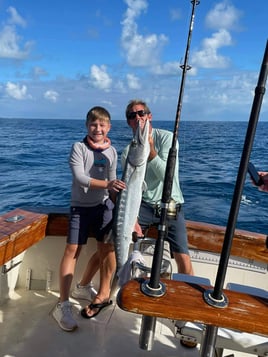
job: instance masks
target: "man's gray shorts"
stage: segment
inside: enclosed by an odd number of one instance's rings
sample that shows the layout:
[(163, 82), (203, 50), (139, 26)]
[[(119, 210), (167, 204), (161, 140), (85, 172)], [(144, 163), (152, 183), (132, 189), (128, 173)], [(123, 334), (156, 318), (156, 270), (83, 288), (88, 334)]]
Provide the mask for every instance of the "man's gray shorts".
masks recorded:
[[(171, 252), (189, 254), (187, 233), (182, 204), (177, 211), (177, 215), (176, 219), (167, 219), (167, 224), (168, 230), (167, 239), (166, 239), (169, 243)], [(138, 221), (142, 229), (145, 229), (152, 225), (158, 225), (161, 219), (155, 215), (155, 207), (151, 206), (144, 202), (142, 202), (139, 213)]]

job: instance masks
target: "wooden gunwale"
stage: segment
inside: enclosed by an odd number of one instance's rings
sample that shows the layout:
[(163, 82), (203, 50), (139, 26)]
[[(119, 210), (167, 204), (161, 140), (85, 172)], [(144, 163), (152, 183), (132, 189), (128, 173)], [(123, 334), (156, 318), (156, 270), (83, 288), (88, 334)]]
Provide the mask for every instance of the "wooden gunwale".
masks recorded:
[(244, 332), (268, 336), (268, 316), (267, 312), (268, 304), (268, 299), (263, 298), (244, 293), (224, 289), (223, 292), (228, 298), (228, 305), (223, 308), (217, 308), (208, 304), (203, 297), (204, 292), (213, 288), (207, 286), (184, 282), (165, 279), (160, 279), (166, 288), (166, 293), (161, 297), (150, 297), (144, 294), (141, 290), (141, 282), (137, 280), (130, 280), (120, 289), (117, 298), (117, 303), (121, 309), (133, 313), (175, 320), (182, 320), (187, 321), (242, 331)]
[[(186, 224), (188, 236), (189, 246), (191, 248), (216, 253), (220, 253), (222, 248), (225, 231), (225, 227), (208, 223), (186, 220)], [(231, 255), (243, 258), (252, 259), (262, 262), (268, 263), (268, 237), (264, 234), (237, 229), (234, 234)], [(66, 236), (68, 229), (68, 210), (58, 212), (55, 210), (48, 213), (48, 222), (46, 232), (47, 235), (56, 235), (54, 236), (62, 235)], [(146, 234), (148, 237), (157, 238), (158, 234), (157, 227), (153, 226), (148, 231)]]
[[(117, 298), (117, 303), (120, 308), (126, 311), (147, 316), (167, 318), (174, 320), (180, 320), (236, 330), (249, 333), (268, 336), (268, 316), (267, 312), (268, 304), (268, 299), (245, 293), (224, 289), (223, 294), (228, 298), (228, 303), (221, 308), (209, 305), (204, 298), (204, 292), (213, 291), (213, 287), (173, 280), (161, 279), (161, 282), (165, 285), (166, 293), (161, 297), (154, 297), (148, 296), (141, 291), (141, 281), (136, 280), (132, 280), (126, 283), (119, 291)], [(189, 244), (190, 247), (195, 249), (213, 252), (220, 254), (225, 234), (225, 228), (220, 226), (198, 222), (186, 221)], [(241, 230), (236, 230), (234, 235), (232, 244), (231, 255), (267, 263), (268, 261), (267, 236), (265, 235)], [(157, 230), (147, 236), (157, 236)]]
[[(27, 249), (34, 244), (38, 242), (44, 238), (48, 219), (48, 215), (33, 212), (21, 209), (18, 208), (4, 215), (0, 216), (0, 265), (3, 265)], [(10, 222), (6, 220), (12, 217), (18, 217), (21, 216), (24, 218), (21, 220)]]
[[(33, 208), (19, 208), (0, 216), (0, 264), (3, 264), (46, 236), (66, 236), (68, 231), (68, 224), (69, 212), (68, 208), (54, 207), (37, 207)], [(190, 248), (217, 253), (221, 252), (225, 231), (225, 227), (202, 222), (186, 220), (186, 224)], [(234, 234), (231, 255), (248, 259), (254, 259), (261, 262), (268, 263), (267, 235), (236, 229)], [(5, 219), (15, 215), (21, 215), (26, 216), (24, 220), (14, 223), (6, 222)], [(157, 238), (158, 234), (157, 227), (151, 227), (147, 233), (148, 237)]]

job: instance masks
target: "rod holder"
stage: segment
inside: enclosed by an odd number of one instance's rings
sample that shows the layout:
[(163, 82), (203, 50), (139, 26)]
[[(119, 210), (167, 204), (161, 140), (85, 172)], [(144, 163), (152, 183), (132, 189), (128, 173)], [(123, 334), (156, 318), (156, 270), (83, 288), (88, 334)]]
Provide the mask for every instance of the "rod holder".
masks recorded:
[(207, 304), (208, 304), (211, 306), (219, 308), (224, 308), (228, 306), (229, 301), (227, 297), (224, 293), (222, 293), (220, 299), (217, 299), (213, 298), (212, 293), (213, 295), (213, 290), (206, 290), (204, 293), (203, 297)]
[(200, 356), (203, 357), (214, 357), (215, 355), (215, 348), (218, 330), (218, 327), (214, 326), (211, 326), (207, 325), (206, 328), (206, 333), (203, 337), (201, 343)]
[(145, 316), (142, 316), (142, 321), (140, 334), (139, 343), (140, 348), (144, 350), (151, 351), (153, 347), (154, 338), (156, 322), (156, 318), (155, 317), (147, 316), (143, 315)]
[(10, 217), (5, 219), (6, 222), (16, 223), (20, 221), (25, 219), (26, 218), (22, 215), (15, 215)]
[(149, 284), (150, 280), (145, 280), (145, 281), (141, 283), (141, 290), (145, 295), (153, 297), (162, 297), (166, 292), (166, 285), (161, 282), (159, 282), (159, 284), (158, 288), (151, 288)]

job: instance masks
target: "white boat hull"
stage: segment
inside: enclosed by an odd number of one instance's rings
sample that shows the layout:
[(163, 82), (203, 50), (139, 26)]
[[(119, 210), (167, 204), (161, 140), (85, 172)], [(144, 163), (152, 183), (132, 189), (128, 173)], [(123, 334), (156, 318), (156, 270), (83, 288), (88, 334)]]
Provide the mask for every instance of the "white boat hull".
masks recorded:
[[(107, 356), (111, 357), (120, 355), (137, 356), (143, 356), (148, 355), (148, 351), (142, 350), (139, 345), (141, 322), (141, 315), (130, 312), (124, 311), (116, 304), (117, 290), (113, 291), (113, 305), (91, 320), (85, 320), (80, 316), (79, 311), (88, 302), (71, 298), (79, 327), (76, 332), (70, 333), (62, 331), (52, 317), (51, 312), (59, 297), (59, 281), (58, 274), (60, 262), (66, 242), (66, 236), (60, 235), (48, 235), (11, 260), (2, 265), (2, 271), (0, 283), (0, 356), (11, 357), (39, 357), (87, 355)], [(177, 335), (173, 320), (165, 318), (157, 318), (155, 334), (151, 353), (153, 357), (194, 356), (200, 356), (200, 344), (196, 348), (188, 349), (180, 345), (180, 339), (189, 334), (200, 343), (203, 334), (190, 324), (185, 326), (184, 335)], [(246, 285), (268, 292), (267, 263), (255, 261), (251, 259), (231, 257), (227, 273), (225, 287), (230, 283)], [(219, 254), (191, 248), (190, 252), (192, 258), (195, 274), (209, 280), (214, 285), (219, 259)], [(243, 346), (239, 347), (239, 343), (219, 337), (219, 347), (224, 348), (224, 355), (234, 353), (238, 357), (245, 357), (254, 350), (254, 343), (247, 349)], [(78, 282), (89, 257), (96, 249), (95, 239), (89, 239), (88, 244), (82, 251), (73, 280), (73, 285)], [(263, 355), (268, 352), (268, 337), (261, 349), (255, 346), (256, 355)], [(176, 272), (175, 263), (172, 259), (172, 272)], [(94, 279), (97, 287), (98, 274)]]

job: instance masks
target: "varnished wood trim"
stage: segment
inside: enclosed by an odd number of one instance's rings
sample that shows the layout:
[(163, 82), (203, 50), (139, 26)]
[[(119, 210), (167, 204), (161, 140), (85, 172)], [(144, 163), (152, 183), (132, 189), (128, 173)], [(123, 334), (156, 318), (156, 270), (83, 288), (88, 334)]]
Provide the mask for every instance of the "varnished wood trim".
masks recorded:
[(117, 302), (120, 308), (126, 311), (139, 314), (175, 320), (182, 320), (238, 330), (250, 333), (254, 333), (264, 335), (268, 335), (268, 299), (258, 297), (248, 294), (227, 290), (223, 290), (229, 301), (228, 306), (224, 308), (217, 308), (206, 303), (203, 297), (204, 292), (212, 288), (208, 286), (195, 284), (172, 280), (162, 279), (166, 289), (165, 295), (161, 297), (150, 297), (141, 292), (140, 286), (140, 282), (136, 280), (132, 280), (126, 283), (120, 290), (117, 296)]
[(69, 213), (60, 213), (62, 214), (54, 213), (49, 213), (48, 219), (48, 223), (46, 229), (46, 235), (51, 236), (67, 236), (68, 232), (69, 217)]
[[(203, 251), (207, 251), (215, 253), (221, 253), (225, 232), (225, 227), (196, 221), (186, 220), (186, 225), (188, 237), (189, 248), (197, 249)], [(243, 258), (256, 260), (261, 262), (268, 263), (267, 235), (237, 229), (234, 234), (231, 251), (231, 255)], [(157, 238), (158, 234), (157, 227), (151, 227), (146, 235), (149, 237)]]
[[(44, 214), (36, 213), (20, 209), (16, 209), (0, 217), (0, 265), (4, 264), (25, 250), (45, 237), (45, 233), (48, 219), (48, 216)], [(5, 220), (15, 216), (23, 216), (25, 219), (15, 222), (9, 222)]]
[[(222, 248), (225, 232), (225, 227), (208, 223), (186, 220), (186, 224), (189, 244), (189, 247), (203, 251), (209, 251), (213, 253), (220, 253)], [(268, 263), (267, 235), (236, 229), (234, 235), (232, 244), (231, 255), (247, 259), (253, 259), (261, 262)], [(53, 235), (57, 236), (61, 235), (66, 236), (68, 232), (68, 227), (69, 209), (55, 207), (54, 209), (50, 207), (51, 208), (43, 208), (42, 211), (48, 213), (48, 222), (46, 230), (46, 235)], [(158, 231), (156, 226), (150, 228), (146, 235), (149, 237), (158, 238)]]
[[(222, 248), (225, 231), (225, 227), (202, 222), (186, 220), (186, 224), (188, 236), (189, 247), (203, 251), (209, 251), (213, 253), (220, 253)], [(267, 235), (236, 229), (234, 235), (232, 244), (231, 255), (243, 258), (256, 260), (261, 262), (268, 263)], [(45, 235), (50, 236), (67, 236), (68, 230), (69, 208), (53, 207), (37, 208), (31, 208), (17, 209), (6, 214), (1, 217), (2, 222), (6, 217), (23, 212), (26, 216), (31, 213), (33, 214), (46, 216), (47, 222), (45, 226)], [(6, 231), (5, 228), (0, 226), (0, 246), (5, 241), (11, 240)], [(158, 232), (157, 227), (151, 227), (146, 236), (157, 238), (158, 236)], [(3, 253), (1, 253), (0, 262), (6, 261), (3, 257)], [(18, 221), (14, 227), (20, 227)]]

